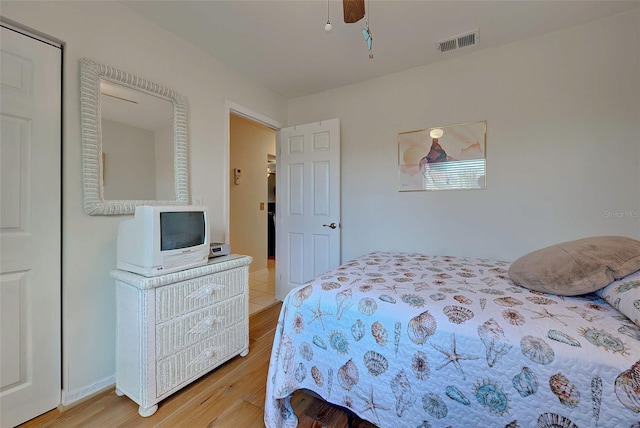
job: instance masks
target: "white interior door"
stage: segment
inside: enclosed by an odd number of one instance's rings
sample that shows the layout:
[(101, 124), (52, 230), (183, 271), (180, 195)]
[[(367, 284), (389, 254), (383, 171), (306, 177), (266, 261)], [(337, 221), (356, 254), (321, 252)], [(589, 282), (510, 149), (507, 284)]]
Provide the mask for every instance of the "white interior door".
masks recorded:
[(277, 170), (277, 192), (276, 232), (277, 236), (276, 261), (276, 298), (281, 300), (294, 288), (339, 265), (341, 261), (340, 194), (340, 119), (331, 120), (280, 129), (278, 137)]
[(61, 385), (61, 310), (60, 300), (61, 226), (61, 49), (2, 27), (0, 43), (1, 84), (0, 103), (0, 354), (0, 427), (12, 427), (56, 407), (60, 403)]

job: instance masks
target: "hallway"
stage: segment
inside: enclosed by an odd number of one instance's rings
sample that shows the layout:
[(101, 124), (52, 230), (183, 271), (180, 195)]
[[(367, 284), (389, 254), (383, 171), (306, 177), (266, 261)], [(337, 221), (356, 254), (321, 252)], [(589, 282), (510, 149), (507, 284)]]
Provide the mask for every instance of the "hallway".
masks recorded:
[(251, 315), (260, 311), (270, 306), (276, 302), (275, 297), (275, 269), (276, 271), (275, 259), (269, 258), (267, 264), (267, 269), (255, 272), (249, 274), (249, 314)]

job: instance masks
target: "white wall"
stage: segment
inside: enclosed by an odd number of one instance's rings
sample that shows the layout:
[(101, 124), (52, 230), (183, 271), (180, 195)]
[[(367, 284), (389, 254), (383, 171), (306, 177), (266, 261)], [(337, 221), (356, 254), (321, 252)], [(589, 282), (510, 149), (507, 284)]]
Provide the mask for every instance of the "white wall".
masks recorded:
[[(289, 126), (337, 117), (341, 119), (343, 262), (373, 250), (421, 251), (429, 253), (489, 257), (511, 260), (531, 250), (562, 241), (598, 234), (617, 234), (640, 238), (640, 71), (640, 18), (638, 10), (613, 18), (492, 49), (482, 50), (446, 61), (288, 102)], [(397, 192), (397, 134), (401, 132), (486, 119), (488, 123), (486, 191)], [(606, 213), (628, 213), (632, 216), (613, 217)]]
[(25, 1), (15, 2), (2, 0), (2, 16), (64, 42), (63, 173), (63, 404), (68, 404), (113, 383), (115, 370), (115, 303), (114, 282), (108, 273), (115, 267), (117, 225), (128, 216), (88, 216), (83, 212), (79, 88), (79, 62), (84, 56), (166, 86), (186, 96), (189, 114), (188, 124), (190, 179), (191, 195), (201, 195), (210, 210), (212, 240), (222, 240), (226, 231), (225, 216), (228, 193), (228, 164), (225, 99), (284, 123), (286, 116), (286, 101), (256, 83), (241, 76), (216, 60), (151, 23), (117, 2), (37, 2)]
[[(276, 134), (273, 130), (237, 115), (230, 115), (230, 168), (239, 168), (242, 172), (242, 177), (240, 185), (230, 185), (230, 244), (233, 252), (250, 255), (254, 259), (249, 271), (259, 271), (267, 268), (268, 237), (267, 224), (268, 181), (266, 173), (267, 169), (267, 154), (275, 155)], [(260, 203), (264, 203), (264, 210), (260, 210)]]

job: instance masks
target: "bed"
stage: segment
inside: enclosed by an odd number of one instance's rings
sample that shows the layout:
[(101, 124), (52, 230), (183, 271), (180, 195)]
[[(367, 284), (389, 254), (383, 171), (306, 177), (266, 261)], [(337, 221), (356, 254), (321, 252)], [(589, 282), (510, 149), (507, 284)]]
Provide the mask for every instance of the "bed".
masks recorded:
[(640, 331), (634, 321), (620, 311), (625, 300), (636, 301), (624, 293), (640, 291), (640, 271), (613, 283), (606, 290), (572, 297), (544, 293), (516, 285), (507, 275), (510, 263), (486, 259), (437, 256), (411, 253), (373, 252), (349, 262), (290, 292), (283, 302), (270, 360), (265, 407), (265, 423), (268, 428), (297, 427), (297, 418), (289, 402), (295, 390), (305, 390), (343, 408), (380, 427), (640, 427)]

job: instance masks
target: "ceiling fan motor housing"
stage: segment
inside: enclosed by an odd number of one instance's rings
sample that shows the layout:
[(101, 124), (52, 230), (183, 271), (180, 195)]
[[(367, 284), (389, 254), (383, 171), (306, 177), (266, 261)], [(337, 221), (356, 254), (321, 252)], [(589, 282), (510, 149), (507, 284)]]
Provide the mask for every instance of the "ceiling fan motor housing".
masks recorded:
[(364, 0), (343, 0), (343, 7), (344, 23), (353, 23), (357, 22), (362, 19), (365, 15), (365, 5)]

